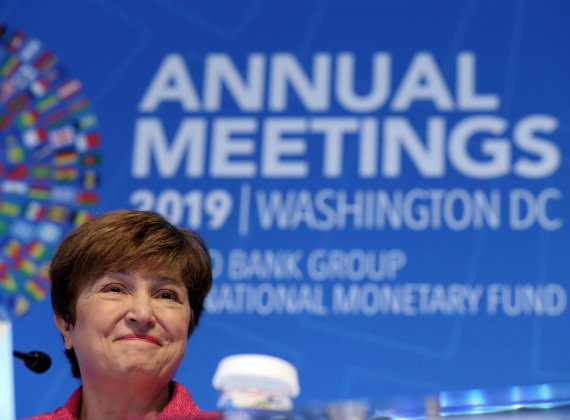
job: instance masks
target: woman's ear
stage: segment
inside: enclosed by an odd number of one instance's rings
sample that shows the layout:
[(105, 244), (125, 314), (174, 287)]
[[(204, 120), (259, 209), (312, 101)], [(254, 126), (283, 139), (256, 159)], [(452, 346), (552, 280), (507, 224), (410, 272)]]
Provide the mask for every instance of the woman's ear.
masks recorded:
[(58, 314), (54, 314), (54, 321), (57, 327), (63, 336), (65, 348), (69, 350), (73, 348), (72, 337), (72, 333), (74, 328), (73, 324), (68, 322), (62, 317)]

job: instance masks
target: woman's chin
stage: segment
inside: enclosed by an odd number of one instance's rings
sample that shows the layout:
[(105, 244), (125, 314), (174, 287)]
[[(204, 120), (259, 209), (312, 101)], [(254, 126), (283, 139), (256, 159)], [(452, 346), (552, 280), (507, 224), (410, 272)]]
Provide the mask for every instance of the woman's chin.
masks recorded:
[(148, 358), (143, 355), (132, 355), (124, 355), (124, 357), (118, 358), (112, 363), (104, 367), (105, 375), (111, 375), (121, 382), (124, 382), (134, 376), (136, 376), (138, 381), (142, 377), (147, 375), (156, 379), (165, 370), (164, 365)]
[[(131, 363), (127, 365), (121, 365), (118, 369), (111, 373), (105, 376), (113, 376), (115, 381), (120, 384), (131, 383), (136, 383), (141, 384), (146, 381), (150, 381), (154, 383), (163, 382), (161, 379), (166, 375), (158, 369), (150, 367), (148, 365), (137, 363)], [(169, 382), (170, 379), (166, 378), (165, 377), (164, 382)]]

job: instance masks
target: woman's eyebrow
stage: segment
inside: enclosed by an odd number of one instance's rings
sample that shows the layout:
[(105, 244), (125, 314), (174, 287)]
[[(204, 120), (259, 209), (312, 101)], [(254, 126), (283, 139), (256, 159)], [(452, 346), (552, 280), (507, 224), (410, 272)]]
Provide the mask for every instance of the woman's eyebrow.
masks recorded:
[(156, 279), (162, 283), (169, 284), (177, 285), (181, 287), (186, 288), (186, 286), (183, 282), (178, 279), (174, 277), (166, 276), (158, 276)]
[(114, 271), (108, 272), (102, 276), (100, 277), (102, 278), (107, 276), (115, 278), (122, 278), (120, 279), (130, 278), (131, 276), (124, 270), (120, 270), (118, 271)]
[[(186, 290), (186, 285), (180, 280), (175, 277), (167, 275), (155, 274), (151, 274), (145, 277), (152, 282), (157, 284), (164, 285), (176, 285)], [(101, 281), (106, 277), (110, 277), (118, 280), (127, 282), (136, 281), (137, 278), (128, 270), (117, 270), (108, 272), (96, 280), (95, 280), (94, 284), (95, 284)]]

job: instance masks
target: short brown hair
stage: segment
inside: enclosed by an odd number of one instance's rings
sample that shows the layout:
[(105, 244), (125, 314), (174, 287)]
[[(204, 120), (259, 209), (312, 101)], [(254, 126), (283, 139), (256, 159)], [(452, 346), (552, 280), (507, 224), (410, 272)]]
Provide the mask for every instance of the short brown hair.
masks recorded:
[[(49, 275), (51, 283), (51, 301), (54, 312), (70, 324), (75, 323), (77, 297), (82, 288), (107, 273), (132, 268), (142, 268), (158, 270), (167, 270), (181, 280), (187, 289), (192, 314), (188, 331), (188, 337), (197, 325), (202, 313), (206, 296), (212, 286), (212, 276), (211, 261), (206, 243), (197, 233), (173, 225), (157, 212), (134, 210), (116, 210), (101, 215), (89, 221), (72, 232), (61, 242), (54, 254), (50, 264)], [(73, 349), (65, 351), (71, 362), (74, 376), (81, 377)]]

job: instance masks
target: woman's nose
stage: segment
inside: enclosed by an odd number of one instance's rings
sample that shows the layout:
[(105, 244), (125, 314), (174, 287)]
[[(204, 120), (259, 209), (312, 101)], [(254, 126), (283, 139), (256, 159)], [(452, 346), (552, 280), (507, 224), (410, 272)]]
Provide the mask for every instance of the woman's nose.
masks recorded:
[(150, 297), (142, 295), (134, 295), (130, 300), (129, 304), (130, 306), (127, 315), (127, 320), (140, 326), (144, 327), (155, 324), (155, 319), (151, 296)]

